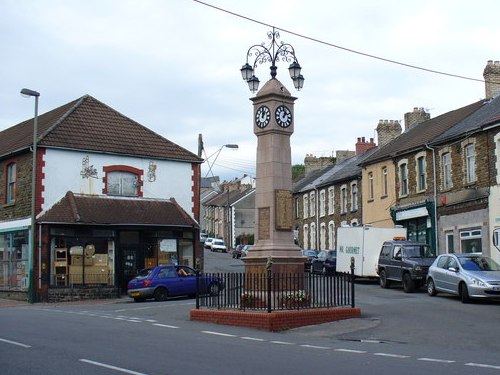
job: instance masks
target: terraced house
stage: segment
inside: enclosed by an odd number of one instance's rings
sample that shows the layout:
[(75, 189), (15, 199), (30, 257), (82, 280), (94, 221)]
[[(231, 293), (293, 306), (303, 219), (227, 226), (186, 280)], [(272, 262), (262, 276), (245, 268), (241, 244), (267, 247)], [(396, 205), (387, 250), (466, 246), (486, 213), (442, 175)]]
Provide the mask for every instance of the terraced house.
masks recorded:
[[(88, 94), (39, 116), (37, 143), (35, 179), (31, 178), (32, 166), (33, 118), (0, 132), (0, 297), (25, 299), (28, 292), (33, 292), (35, 301), (109, 296), (125, 292), (128, 280), (140, 269), (159, 264), (183, 264), (194, 266), (198, 253), (199, 225), (199, 170), (202, 159), (116, 111)], [(35, 193), (36, 235), (31, 239), (30, 212), (32, 188)]]

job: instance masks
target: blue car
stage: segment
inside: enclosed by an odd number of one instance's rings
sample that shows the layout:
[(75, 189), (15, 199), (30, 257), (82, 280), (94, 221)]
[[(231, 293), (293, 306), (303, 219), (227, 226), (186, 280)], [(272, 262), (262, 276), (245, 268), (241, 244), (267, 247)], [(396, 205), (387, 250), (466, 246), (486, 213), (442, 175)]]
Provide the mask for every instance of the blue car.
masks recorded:
[[(152, 298), (158, 301), (165, 301), (168, 297), (186, 295), (192, 296), (196, 295), (197, 279), (195, 270), (186, 266), (175, 266), (158, 266), (141, 270), (137, 276), (129, 281), (127, 291), (128, 296), (134, 299), (135, 302), (141, 302)], [(223, 288), (223, 282), (218, 278), (213, 276), (201, 274), (199, 278), (200, 293), (204, 294), (217, 295)]]

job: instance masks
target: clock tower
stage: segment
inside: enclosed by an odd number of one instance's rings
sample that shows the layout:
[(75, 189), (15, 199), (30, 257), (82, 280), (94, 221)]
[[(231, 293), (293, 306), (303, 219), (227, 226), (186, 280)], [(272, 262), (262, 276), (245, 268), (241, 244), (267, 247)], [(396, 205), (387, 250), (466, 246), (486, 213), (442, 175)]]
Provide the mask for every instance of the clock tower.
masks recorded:
[(256, 191), (255, 196), (256, 213), (255, 220), (255, 245), (247, 256), (243, 259), (245, 263), (245, 271), (253, 273), (263, 272), (270, 259), (272, 263), (272, 272), (285, 273), (292, 273), (303, 272), (305, 259), (302, 255), (298, 246), (294, 244), (293, 227), (292, 173), (290, 139), (294, 129), (294, 102), (297, 98), (292, 96), (279, 80), (272, 77), (252, 99), (254, 108), (253, 124), (254, 132), (257, 137)]

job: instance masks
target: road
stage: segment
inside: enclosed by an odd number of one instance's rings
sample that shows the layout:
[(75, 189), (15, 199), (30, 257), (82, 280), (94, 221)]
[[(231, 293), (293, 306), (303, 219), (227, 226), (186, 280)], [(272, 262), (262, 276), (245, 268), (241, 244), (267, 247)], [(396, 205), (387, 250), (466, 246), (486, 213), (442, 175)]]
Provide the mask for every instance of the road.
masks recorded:
[[(404, 294), (401, 288), (381, 289), (375, 282), (363, 281), (356, 284), (357, 305), (361, 307), (362, 318), (306, 327), (275, 333), (242, 327), (225, 326), (189, 321), (189, 311), (194, 308), (194, 299), (180, 298), (162, 302), (135, 303), (128, 298), (94, 303), (38, 304), (4, 308), (0, 309), (0, 370), (1, 375), (36, 374), (160, 374), (164, 375), (185, 374), (358, 374), (364, 372), (391, 374), (402, 372), (406, 374), (439, 373), (444, 374), (500, 374), (500, 303), (486, 302), (463, 304), (456, 298), (439, 295), (431, 299), (423, 290), (413, 294)], [(243, 271), (243, 261), (232, 259), (229, 254), (206, 252), (206, 271)]]

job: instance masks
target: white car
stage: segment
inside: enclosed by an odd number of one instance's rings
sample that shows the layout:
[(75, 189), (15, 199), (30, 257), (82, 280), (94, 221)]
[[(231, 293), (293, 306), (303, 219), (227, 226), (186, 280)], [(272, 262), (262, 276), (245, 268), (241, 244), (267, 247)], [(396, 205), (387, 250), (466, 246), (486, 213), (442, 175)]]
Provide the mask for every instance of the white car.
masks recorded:
[(203, 245), (205, 249), (211, 249), (211, 247), (212, 243), (215, 239), (211, 237), (207, 237), (204, 242)]
[(223, 240), (221, 239), (214, 239), (212, 243), (211, 244), (211, 251), (214, 252), (216, 251), (227, 252), (227, 248)]

